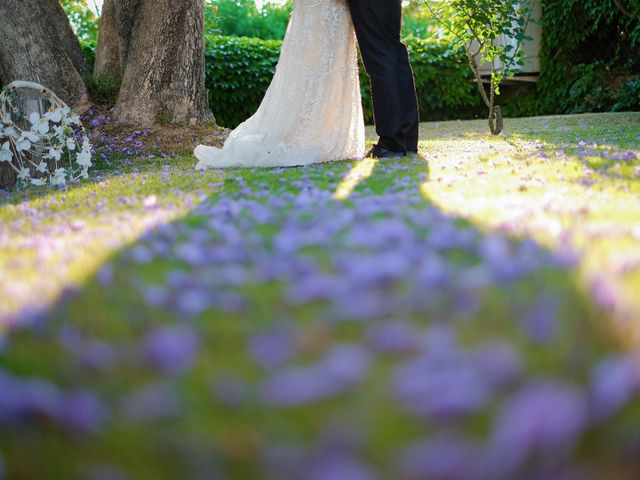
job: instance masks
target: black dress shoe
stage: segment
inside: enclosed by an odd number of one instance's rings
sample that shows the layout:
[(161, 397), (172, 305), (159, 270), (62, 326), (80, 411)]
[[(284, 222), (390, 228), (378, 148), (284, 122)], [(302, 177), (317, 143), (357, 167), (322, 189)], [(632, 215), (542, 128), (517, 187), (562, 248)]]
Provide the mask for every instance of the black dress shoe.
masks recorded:
[(384, 148), (376, 144), (365, 156), (365, 158), (373, 158), (383, 160), (387, 159), (400, 158), (405, 157), (407, 154), (403, 151), (396, 151)]

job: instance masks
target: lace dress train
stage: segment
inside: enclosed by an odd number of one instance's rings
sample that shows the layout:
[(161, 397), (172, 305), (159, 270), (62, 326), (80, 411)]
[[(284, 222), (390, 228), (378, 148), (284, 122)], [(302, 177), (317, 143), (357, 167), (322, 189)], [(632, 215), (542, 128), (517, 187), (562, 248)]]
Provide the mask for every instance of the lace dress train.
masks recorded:
[(222, 149), (201, 145), (196, 148), (195, 155), (199, 161), (196, 168), (299, 166), (329, 161), (362, 157), (364, 150), (365, 137), (358, 71), (356, 39), (346, 0), (296, 0), (294, 9), (283, 44), (280, 59), (272, 82), (257, 112), (230, 134)]

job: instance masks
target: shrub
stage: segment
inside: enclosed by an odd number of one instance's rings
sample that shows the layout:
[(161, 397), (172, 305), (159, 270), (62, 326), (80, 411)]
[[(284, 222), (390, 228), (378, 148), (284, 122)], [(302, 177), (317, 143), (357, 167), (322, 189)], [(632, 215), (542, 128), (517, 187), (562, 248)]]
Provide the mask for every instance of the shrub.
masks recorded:
[(228, 127), (234, 127), (252, 115), (257, 109), (273, 77), (278, 60), (281, 46), (281, 42), (276, 40), (263, 40), (254, 38), (238, 37), (208, 36), (206, 40), (206, 84), (209, 91), (209, 101), (218, 123)]
[[(244, 36), (269, 40), (283, 40), (293, 7), (293, 0), (287, 0), (281, 3), (263, 2), (261, 6), (256, 5), (255, 0), (205, 0), (205, 31), (209, 34), (227, 36)], [(411, 35), (422, 37), (430, 36), (433, 26), (429, 14), (422, 6), (419, 0), (406, 0), (403, 15), (403, 36), (407, 37)], [(68, 2), (77, 0), (63, 0)]]
[(288, 0), (281, 5), (267, 2), (259, 7), (254, 0), (206, 0), (205, 5), (205, 31), (209, 34), (228, 36), (243, 36), (259, 38), (270, 40), (280, 40), (284, 37), (293, 5), (293, 0)]
[(618, 89), (614, 92), (613, 98), (616, 102), (611, 109), (614, 111), (627, 111), (634, 110), (632, 111), (640, 110), (640, 76), (638, 76), (625, 83)]
[(640, 72), (640, 2), (625, 2), (632, 7), (631, 17), (626, 16), (612, 3), (599, 0), (543, 0), (543, 17), (544, 37), (541, 55), (542, 71), (538, 87), (539, 113), (568, 113), (638, 108), (639, 99), (633, 97), (635, 83), (623, 81)]
[(103, 76), (91, 77), (86, 80), (91, 100), (95, 105), (110, 107), (116, 104), (121, 84), (121, 79), (115, 79)]
[[(233, 128), (256, 111), (272, 79), (279, 56), (281, 42), (248, 38), (208, 36), (206, 52), (207, 83), (210, 103), (219, 124)], [(475, 116), (481, 107), (464, 58), (464, 53), (451, 47), (449, 43), (410, 37), (406, 41), (411, 58), (415, 75), (422, 120), (439, 120), (455, 118), (469, 118)], [(365, 116), (368, 123), (373, 121), (369, 81), (362, 68), (362, 85)]]

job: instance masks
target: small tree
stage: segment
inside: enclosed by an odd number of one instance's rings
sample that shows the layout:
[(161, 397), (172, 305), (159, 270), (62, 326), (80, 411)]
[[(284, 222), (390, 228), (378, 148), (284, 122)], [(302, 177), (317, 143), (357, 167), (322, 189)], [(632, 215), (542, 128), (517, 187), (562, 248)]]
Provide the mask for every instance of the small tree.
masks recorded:
[[(526, 36), (526, 32), (536, 0), (424, 0), (426, 7), (436, 21), (454, 41), (464, 48), (483, 100), (489, 110), (489, 127), (493, 135), (499, 135), (503, 128), (503, 120), (500, 107), (495, 99), (500, 93), (500, 87), (504, 80), (515, 75), (524, 64), (524, 54), (521, 47), (524, 41), (531, 41), (531, 37)], [(481, 71), (482, 64), (490, 65), (490, 87), (487, 91), (484, 86)]]

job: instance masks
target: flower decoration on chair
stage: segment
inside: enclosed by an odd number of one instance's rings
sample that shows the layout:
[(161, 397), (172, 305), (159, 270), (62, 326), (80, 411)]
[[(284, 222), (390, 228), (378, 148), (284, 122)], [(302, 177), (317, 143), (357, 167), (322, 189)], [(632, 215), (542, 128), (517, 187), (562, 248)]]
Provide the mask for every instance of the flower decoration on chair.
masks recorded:
[[(48, 184), (56, 186), (62, 186), (88, 176), (88, 170), (92, 165), (92, 146), (78, 115), (52, 92), (44, 87), (35, 83), (18, 81), (10, 84), (0, 92), (0, 164), (7, 162), (16, 173), (20, 183), (40, 186)], [(29, 113), (20, 105), (24, 91), (39, 95), (40, 100), (39, 104), (48, 106), (45, 113), (35, 112)]]

